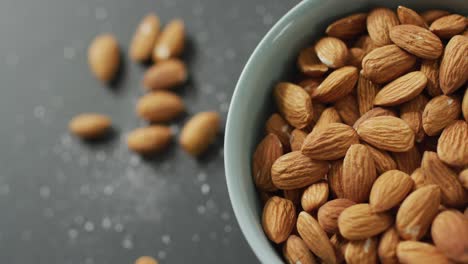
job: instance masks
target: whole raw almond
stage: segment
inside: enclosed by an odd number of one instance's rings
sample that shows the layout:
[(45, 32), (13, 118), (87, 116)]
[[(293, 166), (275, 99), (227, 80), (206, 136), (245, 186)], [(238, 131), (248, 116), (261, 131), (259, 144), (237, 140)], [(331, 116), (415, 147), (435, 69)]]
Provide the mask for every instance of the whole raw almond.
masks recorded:
[(380, 87), (369, 80), (362, 75), (364, 74), (360, 74), (357, 86), (357, 99), (360, 116), (364, 115), (366, 113), (374, 107), (373, 103), (376, 95), (380, 89)]
[(289, 83), (283, 82), (278, 84), (275, 88), (274, 93), (277, 105), (281, 114), (282, 114), (288, 123), (297, 128), (301, 129), (307, 126), (311, 121), (313, 117), (313, 113), (312, 102), (308, 93), (303, 89), (299, 86)]
[(399, 263), (427, 263), (450, 264), (449, 260), (437, 249), (432, 245), (428, 243), (419, 242), (415, 241), (403, 241), (398, 244), (397, 249), (397, 255)]
[(422, 17), (428, 25), (432, 23), (434, 21), (441, 17), (446, 16), (450, 14), (448, 11), (436, 9), (432, 9), (422, 12), (421, 15)]
[(448, 43), (445, 49), (444, 56), (443, 56), (439, 71), (439, 77), (440, 87), (444, 94), (450, 94), (462, 87), (464, 83), (468, 80), (468, 60), (466, 59), (468, 56), (468, 38), (464, 36), (453, 36)]
[(283, 255), (287, 262), (291, 264), (299, 263), (306, 264), (315, 264), (317, 263), (313, 255), (309, 250), (307, 246), (303, 240), (299, 237), (295, 235), (290, 235), (283, 247)]
[(406, 240), (419, 240), (425, 234), (437, 213), (440, 202), (440, 188), (436, 185), (431, 184), (420, 188), (412, 192), (402, 203), (398, 210), (396, 218), (396, 227), (400, 237)]
[(426, 180), (422, 169), (420, 168), (418, 168), (414, 170), (410, 177), (412, 178), (414, 182), (414, 186), (413, 191), (427, 185), (427, 181)]
[(451, 169), (441, 161), (435, 152), (427, 151), (424, 152), (421, 166), (426, 180), (428, 184), (435, 184), (440, 187), (441, 195), (441, 203), (447, 206), (454, 207), (460, 207), (466, 204), (468, 198), (467, 193), (464, 189), (459, 181), (458, 181), (456, 172)]
[(462, 103), (462, 112), (464, 117), (467, 122), (468, 122), (468, 88), (465, 92)]
[(392, 154), (395, 161), (396, 161), (398, 169), (408, 174), (410, 174), (420, 166), (421, 162), (421, 155), (417, 147), (415, 146), (408, 151), (404, 152), (396, 152)]
[(278, 137), (274, 134), (270, 133), (259, 143), (253, 155), (252, 173), (255, 185), (258, 189), (266, 191), (273, 191), (277, 190), (272, 181), (271, 176), (271, 168), (273, 164), (279, 157), (283, 155), (283, 147)]
[(336, 258), (334, 250), (332, 245), (328, 238), (327, 234), (325, 232), (314, 218), (306, 212), (299, 213), (297, 224), (297, 229), (299, 233), (303, 240), (311, 251), (325, 262), (325, 263), (336, 264)]
[(152, 257), (148, 256), (142, 256), (135, 260), (134, 264), (158, 264), (158, 261)]
[(355, 46), (355, 47), (360, 48), (364, 51), (364, 54), (367, 54), (374, 49), (377, 48), (377, 47), (370, 37), (367, 35), (363, 35), (356, 41)]
[(464, 31), (466, 24), (466, 17), (456, 14), (451, 15), (443, 16), (432, 22), (430, 26), (430, 30), (437, 35), (442, 38), (450, 38)]
[(336, 232), (335, 234), (331, 236), (330, 241), (334, 249), (337, 261), (337, 263), (343, 263), (344, 261), (344, 255), (343, 255), (346, 249), (346, 247), (348, 243), (348, 241), (338, 234)]
[(304, 191), (301, 198), (301, 204), (304, 211), (311, 212), (317, 209), (325, 203), (328, 199), (329, 193), (329, 189), (327, 181), (322, 181), (314, 183), (307, 188)]
[(278, 188), (288, 190), (305, 187), (324, 178), (328, 171), (328, 163), (323, 161), (314, 160), (304, 155), (299, 151), (293, 151), (282, 156), (273, 163), (271, 171), (273, 184)]
[(350, 240), (360, 240), (368, 238), (376, 235), (381, 233), (391, 226), (393, 220), (390, 214), (384, 213), (372, 213), (369, 204), (357, 204), (349, 207), (342, 211), (338, 219), (338, 225), (340, 233), (346, 238)]
[(428, 27), (425, 21), (418, 13), (411, 9), (403, 6), (398, 6), (397, 11), (397, 15), (401, 24), (409, 24), (418, 26), (423, 28), (427, 28)]
[(396, 152), (406, 152), (414, 146), (414, 133), (405, 121), (399, 118), (388, 116), (379, 116), (377, 117), (373, 117), (366, 120), (357, 127), (357, 132), (360, 138), (370, 144), (380, 149)]
[(165, 27), (158, 38), (154, 47), (153, 52), (153, 61), (160, 61), (165, 60), (179, 56), (183, 52), (185, 43), (185, 28), (184, 23), (181, 19), (176, 19), (169, 22)]
[(397, 264), (398, 262), (397, 256), (396, 253), (397, 246), (400, 241), (398, 234), (395, 228), (393, 227), (386, 230), (382, 235), (379, 243), (377, 252), (381, 263), (384, 264)]
[(347, 244), (344, 255), (347, 264), (372, 264), (377, 263), (377, 250), (378, 240), (375, 238), (366, 238), (368, 239), (361, 240), (351, 241)]
[(333, 196), (337, 198), (343, 198), (344, 196), (342, 184), (342, 174), (343, 160), (337, 160), (331, 162), (327, 177), (330, 189)]
[(390, 31), (390, 37), (393, 42), (401, 48), (414, 55), (420, 58), (427, 59), (437, 59), (442, 55), (443, 47), (442, 43), (438, 36), (426, 29), (419, 26), (411, 25), (400, 25), (393, 27)]
[(168, 146), (170, 142), (172, 137), (172, 133), (170, 128), (166, 126), (156, 125), (151, 125), (153, 126), (139, 128), (134, 130), (130, 132), (127, 138), (127, 144), (129, 149), (137, 153), (144, 155), (151, 154), (156, 152), (160, 152)]
[(356, 98), (352, 95), (350, 94), (340, 99), (335, 102), (334, 106), (344, 123), (350, 126), (352, 126), (360, 116)]
[(431, 231), (432, 238), (435, 246), (449, 258), (460, 263), (468, 263), (468, 219), (461, 212), (454, 210), (447, 210), (438, 214), (435, 218), (432, 224)]
[(335, 160), (344, 157), (349, 147), (353, 144), (357, 144), (359, 141), (356, 131), (351, 127), (347, 125), (339, 123), (330, 123), (315, 133), (311, 133), (306, 137), (301, 150), (303, 154), (311, 158), (319, 160)]
[(387, 109), (379, 107), (376, 107), (371, 109), (364, 114), (357, 120), (353, 126), (354, 129), (357, 129), (361, 123), (373, 117), (384, 116), (391, 116), (396, 117), (396, 115), (394, 111)]
[(391, 170), (384, 173), (378, 177), (372, 187), (369, 198), (369, 203), (373, 212), (381, 212), (386, 211), (396, 206), (410, 193), (413, 188), (414, 183), (408, 174), (398, 170)]
[(182, 113), (185, 109), (184, 103), (180, 97), (174, 93), (166, 91), (156, 91), (145, 95), (139, 99), (136, 107), (136, 111), (139, 117), (149, 122), (164, 122), (171, 121)]
[(428, 80), (426, 88), (427, 93), (432, 97), (434, 97), (442, 94), (442, 90), (440, 89), (439, 82), (439, 61), (437, 60), (422, 60), (421, 65), (420, 71), (423, 72), (426, 76)]
[(312, 93), (312, 98), (321, 102), (333, 102), (345, 96), (351, 92), (355, 85), (357, 81), (358, 77), (358, 72), (356, 67), (350, 66), (345, 66), (334, 71), (329, 75), (326, 78)]
[(342, 121), (337, 111), (334, 107), (329, 107), (325, 109), (324, 110), (317, 121), (313, 129), (312, 133), (316, 133), (318, 131), (322, 128), (327, 126), (328, 124), (335, 123), (342, 123)]
[(379, 175), (387, 171), (397, 169), (397, 165), (389, 153), (383, 150), (378, 149), (370, 145), (366, 144), (364, 144), (367, 148), (369, 151), (372, 158), (373, 158), (376, 170)]
[(374, 43), (378, 46), (382, 46), (387, 45), (392, 43), (389, 36), (389, 32), (391, 28), (399, 24), (398, 16), (391, 10), (387, 8), (375, 8), (368, 14), (367, 21), (367, 30), (370, 36)]
[(279, 114), (275, 113), (270, 116), (270, 117), (267, 121), (265, 126), (265, 130), (267, 134), (272, 133), (276, 135), (279, 139), (283, 145), (283, 149), (288, 150), (290, 146), (289, 139), (290, 141), (290, 134), (292, 129), (289, 125)]
[(416, 57), (399, 48), (398, 46), (393, 44), (374, 49), (365, 56), (362, 61), (362, 70), (365, 77), (374, 83), (381, 84), (389, 82), (410, 71), (416, 63)]
[(355, 67), (359, 69), (362, 65), (362, 60), (365, 55), (365, 53), (363, 49), (354, 47), (349, 49), (348, 59), (347, 60), (347, 64)]
[(331, 200), (322, 205), (319, 209), (317, 215), (318, 222), (325, 232), (330, 233), (328, 234), (333, 234), (338, 232), (338, 218), (342, 211), (356, 203), (352, 201), (347, 199), (334, 199), (336, 200)]
[(319, 77), (324, 75), (328, 70), (328, 66), (324, 64), (319, 60), (315, 51), (315, 47), (309, 47), (304, 49), (299, 53), (299, 54), (297, 62), (298, 67), (302, 73), (312, 77)]
[(444, 162), (450, 165), (457, 167), (463, 167), (468, 165), (468, 123), (462, 120), (458, 120), (453, 123), (445, 128), (441, 134), (438, 142), (437, 149), (437, 153), (440, 159)]
[(326, 28), (326, 34), (332, 37), (343, 39), (350, 39), (359, 35), (365, 32), (366, 28), (366, 23), (367, 13), (357, 13), (345, 17), (335, 21)]
[(194, 156), (197, 156), (203, 153), (215, 140), (218, 133), (220, 129), (221, 124), (221, 120), (220, 115), (216, 112), (201, 112), (196, 114), (188, 121), (187, 121), (182, 129), (179, 139), (179, 143), (186, 152)]
[(138, 26), (134, 34), (131, 42), (129, 51), (129, 55), (131, 59), (137, 62), (141, 62), (146, 61), (150, 58), (157, 38), (160, 30), (160, 21), (158, 17), (154, 13), (150, 13), (144, 17)]
[(450, 124), (459, 117), (461, 110), (461, 105), (459, 99), (453, 96), (441, 95), (431, 99), (426, 105), (423, 112), (422, 117), (422, 124), (424, 130), (427, 135), (432, 136), (439, 134), (444, 128)]
[(142, 85), (149, 90), (157, 90), (168, 89), (173, 88), (184, 83), (187, 79), (187, 70), (185, 64), (181, 60), (175, 59), (169, 59), (158, 63), (149, 68), (145, 73), (142, 81)]
[(296, 129), (294, 129), (291, 133), (290, 141), (291, 149), (292, 151), (296, 151), (301, 150), (303, 143), (307, 135), (307, 133), (302, 130)]
[(427, 78), (425, 74), (419, 71), (415, 71), (406, 74), (400, 77), (388, 84), (383, 87), (377, 94), (374, 100), (374, 105), (387, 106), (392, 106), (400, 104), (409, 101), (417, 96), (422, 92), (425, 87), (427, 83)]
[(367, 201), (373, 184), (377, 176), (374, 161), (369, 151), (366, 146), (359, 144), (353, 144), (348, 150), (344, 159), (343, 166), (342, 186), (343, 188), (344, 197), (358, 203)]
[(400, 112), (400, 118), (406, 122), (411, 128), (415, 134), (416, 140), (417, 142), (421, 142), (425, 135), (422, 123), (422, 113), (428, 101), (427, 96), (426, 98), (422, 93), (413, 99), (401, 105)]
[(464, 169), (466, 170), (461, 171), (459, 174), (458, 178), (462, 185), (465, 189), (466, 190), (468, 190), (468, 169)]
[(263, 229), (268, 238), (272, 241), (277, 244), (284, 242), (289, 236), (293, 229), (296, 222), (296, 217), (295, 208), (292, 202), (286, 199), (277, 196), (273, 196), (268, 200), (263, 209), (262, 219), (262, 223)]
[(119, 69), (120, 65), (120, 51), (118, 43), (116, 39), (113, 35), (106, 33), (98, 36), (94, 38), (88, 49), (88, 63), (91, 71), (97, 79), (101, 81), (106, 83), (112, 81), (115, 77)]
[(348, 56), (348, 49), (345, 43), (341, 40), (337, 38), (333, 37), (324, 37), (319, 40), (315, 45), (315, 51), (318, 57), (321, 62), (329, 67), (334, 69), (339, 68), (344, 66), (347, 60)]
[(95, 139), (100, 138), (107, 134), (111, 127), (111, 120), (108, 116), (100, 114), (94, 113), (85, 113), (76, 116), (70, 121), (68, 125), (70, 132), (83, 139)]

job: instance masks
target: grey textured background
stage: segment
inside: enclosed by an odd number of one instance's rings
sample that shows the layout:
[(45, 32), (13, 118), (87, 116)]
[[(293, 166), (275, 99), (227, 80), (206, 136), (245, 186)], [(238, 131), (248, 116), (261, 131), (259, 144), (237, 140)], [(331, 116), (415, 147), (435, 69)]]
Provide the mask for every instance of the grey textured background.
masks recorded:
[[(201, 160), (195, 160), (184, 153), (174, 143), (167, 153), (152, 160), (143, 160), (128, 151), (123, 140), (127, 131), (144, 124), (136, 118), (133, 110), (137, 98), (143, 94), (140, 82), (145, 67), (129, 62), (126, 55), (121, 81), (113, 88), (101, 86), (89, 73), (86, 61), (87, 45), (96, 34), (107, 32), (115, 34), (125, 54), (134, 30), (142, 17), (149, 12), (156, 12), (163, 22), (179, 17), (185, 20), (189, 39), (185, 56), (190, 72), (190, 82), (178, 91), (184, 98), (189, 114), (204, 110), (219, 110), (225, 119), (231, 94), (243, 66), (256, 45), (272, 24), (298, 1), (272, 0), (241, 1), (217, 0), (74, 0), (2, 0), (0, 4), (0, 77), (1, 82), (0, 109), (0, 263), (132, 263), (140, 255), (152, 255), (162, 263), (254, 263), (258, 262), (242, 236), (231, 208), (224, 179), (222, 137)], [(66, 128), (68, 120), (76, 114), (91, 111), (111, 115), (118, 131), (112, 139), (98, 144), (84, 144), (69, 135)], [(187, 116), (171, 125), (177, 133)]]

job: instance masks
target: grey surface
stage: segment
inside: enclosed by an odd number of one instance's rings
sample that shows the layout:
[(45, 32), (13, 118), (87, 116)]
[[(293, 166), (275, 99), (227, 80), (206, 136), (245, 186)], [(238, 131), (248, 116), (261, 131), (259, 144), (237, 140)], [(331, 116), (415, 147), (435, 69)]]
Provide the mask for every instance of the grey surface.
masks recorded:
[[(190, 114), (205, 110), (219, 110), (225, 119), (230, 97), (242, 67), (258, 42), (275, 21), (299, 1), (269, 0), (248, 1), (210, 0), (195, 1), (183, 0), (146, 1), (110, 0), (2, 0), (0, 4), (0, 92), (0, 213), (0, 263), (132, 263), (140, 255), (152, 255), (162, 263), (254, 263), (258, 262), (243, 238), (231, 209), (224, 179), (222, 138), (201, 160), (193, 160), (174, 143), (167, 153), (151, 160), (143, 160), (128, 151), (124, 143), (125, 132), (144, 124), (133, 114), (136, 99), (143, 94), (140, 82), (145, 67), (129, 62), (126, 55), (122, 78), (114, 88), (101, 86), (89, 73), (86, 62), (86, 50), (89, 42), (97, 33), (110, 32), (115, 34), (125, 53), (134, 29), (142, 17), (149, 12), (155, 11), (164, 23), (178, 16), (186, 21), (189, 41), (186, 56), (190, 73), (190, 82), (178, 91), (183, 97)], [(110, 114), (118, 130), (114, 138), (98, 144), (84, 144), (69, 135), (66, 128), (68, 120), (76, 114), (89, 111)], [(172, 127), (177, 133), (187, 116), (173, 123)]]

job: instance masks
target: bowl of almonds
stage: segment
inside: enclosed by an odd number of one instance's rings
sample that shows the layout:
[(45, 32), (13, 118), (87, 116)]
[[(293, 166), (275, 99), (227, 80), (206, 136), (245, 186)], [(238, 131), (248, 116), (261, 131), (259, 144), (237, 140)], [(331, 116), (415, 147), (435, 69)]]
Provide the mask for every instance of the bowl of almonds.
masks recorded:
[(467, 90), (468, 68), (468, 7), (464, 1), (321, 1), (309, 0), (300, 3), (275, 24), (260, 43), (245, 66), (234, 93), (227, 121), (225, 143), (225, 166), (229, 193), (236, 217), (247, 240), (262, 263), (468, 263), (468, 94)]

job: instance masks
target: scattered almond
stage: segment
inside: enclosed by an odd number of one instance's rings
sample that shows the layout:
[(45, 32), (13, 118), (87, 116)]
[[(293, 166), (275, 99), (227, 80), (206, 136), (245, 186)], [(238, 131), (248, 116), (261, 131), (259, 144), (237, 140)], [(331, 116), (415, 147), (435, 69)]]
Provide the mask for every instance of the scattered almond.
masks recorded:
[(468, 38), (464, 36), (453, 36), (448, 43), (445, 49), (444, 55), (440, 66), (439, 75), (440, 88), (441, 88), (444, 94), (450, 94), (462, 87), (464, 83), (468, 80), (468, 60), (466, 59), (468, 56)]
[(328, 26), (326, 30), (326, 34), (332, 37), (343, 39), (350, 39), (356, 36), (365, 32), (366, 28), (366, 23), (367, 13), (355, 13), (357, 14), (350, 15), (341, 19), (337, 20)]
[(194, 156), (197, 156), (203, 153), (214, 141), (220, 129), (221, 124), (220, 115), (216, 112), (200, 112), (195, 115), (187, 122), (185, 124), (180, 134), (179, 142), (183, 149), (188, 153)]
[(154, 47), (153, 52), (153, 61), (160, 61), (165, 60), (179, 56), (183, 52), (185, 41), (185, 27), (183, 21), (178, 19), (176, 19), (169, 22), (165, 27), (158, 38)]
[(365, 121), (371, 118), (381, 116), (389, 116), (396, 117), (396, 115), (394, 111), (380, 107), (374, 107), (364, 114), (357, 120), (353, 126), (354, 129), (357, 129), (361, 123), (362, 124)]
[(440, 37), (443, 38), (450, 38), (464, 31), (466, 24), (466, 17), (456, 14), (451, 15), (443, 16), (432, 22), (430, 26), (430, 30)]
[(345, 43), (341, 40), (337, 38), (333, 37), (324, 37), (318, 41), (315, 45), (315, 51), (320, 61), (327, 66), (334, 69), (339, 68), (344, 66), (348, 58), (348, 49)]
[(282, 145), (278, 137), (274, 134), (270, 133), (263, 139), (257, 147), (253, 155), (252, 174), (256, 185), (260, 190), (269, 191), (273, 191), (277, 190), (272, 181), (271, 176), (271, 168), (273, 164), (278, 158), (284, 154)]
[(460, 172), (458, 177), (460, 182), (461, 182), (462, 186), (468, 191), (468, 169), (464, 169), (464, 170)]
[(378, 251), (377, 249), (379, 259), (382, 264), (394, 264), (398, 263), (397, 254), (396, 252), (397, 246), (400, 241), (398, 234), (395, 228), (393, 227), (388, 229), (382, 234), (378, 247)]
[(363, 49), (354, 47), (354, 48), (349, 49), (348, 62), (348, 64), (353, 66), (359, 69), (360, 67), (361, 69), (362, 61), (362, 60), (365, 55), (365, 53)]
[(416, 141), (421, 142), (424, 138), (425, 135), (422, 123), (422, 114), (425, 107), (428, 101), (428, 100), (422, 93), (413, 99), (401, 105), (400, 112), (400, 118), (406, 122), (411, 128), (415, 134)]
[(401, 48), (414, 55), (420, 58), (427, 59), (436, 59), (440, 57), (443, 51), (443, 46), (441, 41), (438, 36), (426, 29), (418, 26), (412, 25), (399, 25), (394, 27), (390, 31), (390, 37), (393, 42)]
[(339, 198), (343, 198), (344, 196), (342, 184), (342, 174), (343, 160), (335, 160), (337, 161), (332, 161), (328, 172), (327, 177), (330, 189), (334, 197)]
[(397, 165), (389, 153), (383, 150), (378, 149), (370, 145), (366, 144), (364, 144), (367, 148), (369, 151), (371, 157), (373, 158), (376, 170), (379, 175), (387, 171), (397, 169)]
[(290, 235), (284, 245), (283, 250), (283, 255), (287, 262), (291, 264), (299, 263), (306, 264), (315, 264), (317, 263), (313, 255), (309, 250), (307, 246), (303, 240), (299, 237), (295, 235)]
[(97, 79), (105, 83), (107, 83), (113, 80), (119, 69), (120, 65), (120, 51), (118, 43), (116, 39), (113, 35), (109, 34), (103, 34), (98, 36), (93, 40), (88, 49), (88, 63), (91, 71)]
[(305, 211), (309, 212), (309, 213), (317, 209), (323, 205), (328, 199), (329, 194), (329, 190), (328, 183), (325, 181), (321, 181), (313, 184), (306, 188), (302, 195), (301, 201), (301, 205), (304, 210)]
[(398, 6), (397, 10), (397, 14), (400, 22), (402, 24), (406, 24), (415, 25), (423, 28), (427, 28), (428, 27), (425, 21), (418, 13), (411, 9), (403, 6)]
[(357, 204), (346, 208), (347, 209), (343, 210), (338, 219), (338, 225), (340, 233), (346, 238), (350, 240), (360, 240), (368, 238), (376, 235), (381, 233), (391, 226), (393, 221), (392, 217), (386, 213), (372, 213), (371, 209), (369, 204)]
[(387, 8), (375, 8), (368, 14), (367, 21), (367, 28), (369, 35), (373, 41), (377, 46), (382, 46), (386, 45), (391, 44), (389, 33), (390, 29), (395, 26), (399, 24), (398, 16), (391, 10)]
[(432, 22), (444, 16), (446, 16), (450, 14), (448, 11), (436, 9), (430, 9), (432, 10), (428, 10), (421, 13), (422, 18), (425, 20), (426, 24), (432, 24)]
[(418, 168), (414, 170), (410, 177), (412, 178), (414, 182), (414, 186), (413, 191), (427, 185), (427, 181), (426, 180), (422, 169), (420, 168)]
[(145, 73), (142, 81), (142, 85), (149, 90), (155, 90), (170, 89), (184, 83), (187, 79), (187, 72), (185, 64), (181, 61), (177, 59), (169, 59), (158, 63), (149, 68)]
[(283, 149), (289, 149), (290, 144), (289, 143), (290, 138), (291, 128), (287, 123), (279, 114), (275, 113), (270, 116), (271, 117), (267, 120), (265, 128), (267, 134), (272, 133), (276, 135), (279, 139), (283, 145)]
[(319, 60), (315, 51), (315, 47), (310, 47), (302, 50), (299, 54), (297, 62), (298, 67), (302, 73), (312, 77), (319, 77), (324, 75), (328, 70), (328, 66), (324, 64)]
[(431, 233), (433, 241), (436, 247), (447, 256), (447, 257), (456, 262), (463, 263), (468, 263), (468, 218), (458, 211), (454, 210), (445, 210), (436, 216), (432, 224)]
[(369, 198), (369, 203), (373, 212), (383, 212), (388, 210), (396, 206), (411, 192), (414, 183), (408, 174), (398, 170), (391, 170), (384, 173), (378, 177), (372, 187)]
[(313, 117), (313, 113), (312, 102), (308, 93), (303, 89), (299, 86), (295, 85), (291, 83), (287, 83), (283, 82), (278, 84), (275, 88), (274, 92), (277, 105), (281, 114), (282, 114), (288, 123), (295, 127), (300, 129), (305, 127), (309, 124)]
[[(323, 80), (323, 78), (319, 77), (317, 78), (309, 78), (305, 79), (298, 83), (299, 87), (300, 86), (309, 93), (310, 97), (311, 96), (313, 92), (320, 84)], [(316, 102), (314, 102), (313, 107), (315, 111), (316, 104), (317, 105), (321, 105), (320, 103)], [(317, 113), (314, 111), (314, 119)], [(314, 121), (316, 121), (315, 118)]]
[(351, 241), (347, 244), (344, 256), (347, 264), (372, 264), (377, 263), (377, 250), (378, 240), (375, 238), (366, 238), (368, 239), (361, 240)]
[(85, 113), (74, 117), (69, 123), (69, 128), (70, 132), (83, 139), (89, 140), (90, 139), (96, 139), (102, 137), (110, 131), (111, 125), (111, 119), (105, 115), (94, 113)]
[(459, 117), (461, 110), (461, 105), (459, 99), (453, 96), (442, 95), (432, 98), (426, 105), (422, 114), (423, 128), (427, 135), (432, 136), (439, 134), (444, 128), (453, 122)]
[(424, 73), (419, 71), (415, 71), (404, 75), (384, 86), (377, 94), (374, 100), (374, 105), (387, 106), (392, 106), (400, 104), (409, 101), (419, 95), (425, 87), (427, 83), (427, 78)]
[(129, 149), (137, 153), (144, 155), (151, 154), (156, 152), (160, 152), (168, 146), (170, 142), (172, 137), (172, 133), (169, 127), (165, 126), (157, 125), (153, 125), (148, 127), (139, 128), (133, 131), (128, 135), (127, 140), (127, 144)]
[(357, 99), (359, 110), (360, 116), (364, 115), (366, 113), (372, 109), (374, 105), (374, 101), (376, 94), (380, 91), (380, 87), (364, 77), (363, 74), (360, 74), (357, 86)]
[(292, 151), (296, 151), (301, 150), (303, 143), (307, 135), (307, 133), (302, 130), (298, 129), (294, 129), (291, 133), (290, 141), (291, 149)]
[(413, 241), (403, 241), (398, 244), (397, 249), (397, 253), (398, 259), (400, 263), (428, 263), (449, 264), (449, 261), (440, 251), (430, 244), (421, 242)]
[(344, 123), (350, 126), (352, 126), (360, 116), (360, 115), (355, 96), (354, 96), (350, 94), (336, 101), (334, 106)]
[(356, 67), (350, 66), (346, 66), (336, 70), (331, 73), (325, 79), (312, 93), (312, 98), (321, 102), (332, 102), (337, 100), (350, 93), (354, 87), (358, 79), (358, 72)]
[(293, 229), (296, 222), (296, 217), (295, 208), (292, 202), (286, 199), (281, 198), (277, 196), (269, 198), (263, 209), (262, 221), (262, 225), (265, 232), (269, 239), (277, 244), (278, 244), (287, 240), (290, 234)]
[(404, 152), (398, 152), (392, 153), (392, 155), (397, 164), (397, 168), (401, 171), (410, 174), (420, 166), (421, 162), (421, 155), (417, 147), (415, 146), (408, 151)]
[(432, 97), (434, 97), (442, 94), (442, 90), (440, 89), (439, 82), (439, 61), (437, 60), (422, 60), (421, 65), (420, 71), (423, 72), (426, 76), (428, 80), (426, 88), (425, 88), (428, 94)]
[(367, 35), (363, 35), (356, 41), (355, 46), (355, 47), (360, 48), (364, 51), (364, 54), (367, 54), (374, 49), (377, 48), (377, 47), (370, 37)]
[(313, 129), (312, 133), (316, 133), (320, 129), (332, 123), (342, 123), (342, 121), (337, 111), (334, 107), (329, 107), (325, 109), (324, 109), (322, 113), (316, 123)]
[(356, 203), (352, 201), (347, 199), (334, 199), (336, 200), (331, 200), (326, 203), (320, 207), (317, 214), (317, 218), (320, 225), (324, 231), (330, 234), (338, 233), (338, 218), (343, 210), (355, 204)]
[(167, 91), (155, 91), (144, 96), (140, 98), (138, 102), (137, 101), (136, 112), (139, 117), (149, 122), (167, 122), (172, 120), (180, 115), (185, 109), (184, 103), (180, 97), (174, 93)]
[(438, 143), (437, 149), (437, 153), (440, 159), (444, 162), (450, 165), (457, 167), (463, 167), (468, 165), (468, 123), (462, 120), (458, 120), (453, 123), (445, 128), (441, 134)]
[(338, 234), (335, 234), (331, 236), (330, 241), (334, 249), (336, 258), (337, 259), (337, 263), (342, 263), (344, 260), (344, 255), (346, 248), (348, 242), (342, 237)]
[(160, 28), (160, 20), (155, 14), (151, 13), (145, 16), (138, 26), (134, 34), (131, 42), (129, 51), (129, 55), (131, 59), (137, 62), (141, 62), (146, 61), (150, 59)]
[(144, 256), (140, 257), (136, 260), (134, 264), (158, 264), (158, 261), (152, 257), (148, 256)]

